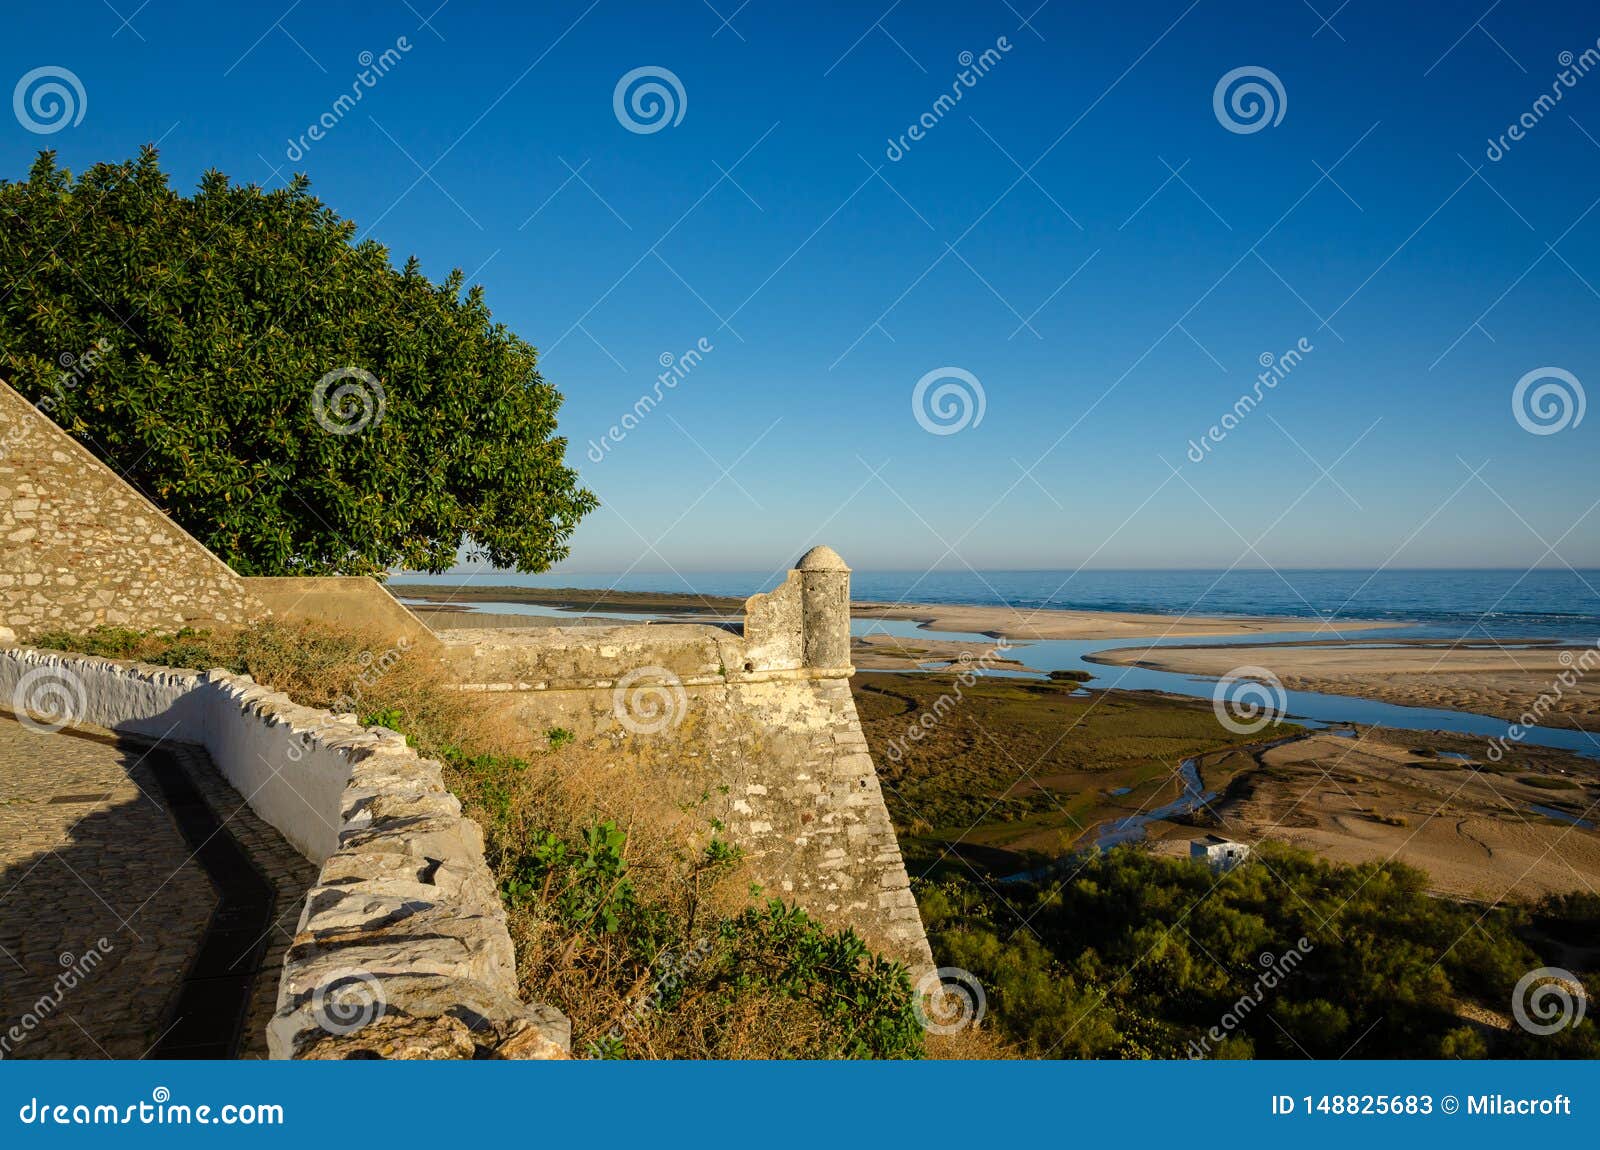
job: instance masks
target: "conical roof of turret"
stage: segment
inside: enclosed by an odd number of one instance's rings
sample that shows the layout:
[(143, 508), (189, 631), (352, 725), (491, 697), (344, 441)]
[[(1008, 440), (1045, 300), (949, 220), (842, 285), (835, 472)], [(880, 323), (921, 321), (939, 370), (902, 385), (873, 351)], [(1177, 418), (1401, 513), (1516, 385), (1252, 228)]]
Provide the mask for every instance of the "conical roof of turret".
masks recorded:
[(796, 564), (796, 569), (803, 571), (840, 571), (847, 572), (851, 570), (835, 550), (825, 545), (818, 545), (807, 551)]

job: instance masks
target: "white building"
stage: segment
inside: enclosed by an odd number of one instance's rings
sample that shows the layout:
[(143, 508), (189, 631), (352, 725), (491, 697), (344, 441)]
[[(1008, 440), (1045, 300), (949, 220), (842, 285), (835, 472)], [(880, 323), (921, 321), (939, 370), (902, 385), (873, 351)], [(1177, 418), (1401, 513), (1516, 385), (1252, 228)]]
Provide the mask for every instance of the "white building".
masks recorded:
[(1202, 839), (1196, 839), (1191, 842), (1191, 859), (1206, 862), (1213, 870), (1222, 871), (1230, 870), (1248, 858), (1251, 848), (1246, 844), (1224, 839), (1215, 835), (1209, 835)]

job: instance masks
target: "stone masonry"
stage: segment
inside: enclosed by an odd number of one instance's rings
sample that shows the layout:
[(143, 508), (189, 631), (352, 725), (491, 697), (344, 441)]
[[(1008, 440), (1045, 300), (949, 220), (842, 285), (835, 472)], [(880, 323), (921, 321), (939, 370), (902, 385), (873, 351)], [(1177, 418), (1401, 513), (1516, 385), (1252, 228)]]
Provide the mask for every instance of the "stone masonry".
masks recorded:
[(876, 948), (907, 963), (916, 975), (933, 968), (931, 953), (849, 687), (849, 570), (831, 548), (808, 551), (777, 589), (748, 600), (743, 635), (706, 625), (656, 624), (602, 627), (442, 631), (446, 651), (464, 681), (479, 690), (501, 692), (518, 720), (539, 729), (562, 728), (604, 753), (618, 771), (644, 781), (663, 813), (682, 811), (684, 835), (703, 846), (717, 826), (742, 848), (768, 894), (786, 898), (834, 926), (849, 926)]
[(17, 637), (54, 629), (84, 630), (101, 624), (170, 631), (186, 625), (242, 622), (266, 614), (235, 573), (5, 383), (0, 380), (0, 639), (8, 628)]

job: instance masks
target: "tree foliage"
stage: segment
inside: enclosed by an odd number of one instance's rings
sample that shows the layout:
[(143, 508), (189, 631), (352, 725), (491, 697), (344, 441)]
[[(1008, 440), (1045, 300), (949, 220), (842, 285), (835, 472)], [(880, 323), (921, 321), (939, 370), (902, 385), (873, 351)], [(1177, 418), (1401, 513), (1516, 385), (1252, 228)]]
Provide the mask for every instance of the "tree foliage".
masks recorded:
[(414, 257), (396, 271), (386, 250), (311, 196), (304, 176), (273, 192), (208, 171), (192, 197), (172, 190), (152, 148), (133, 161), (93, 166), (76, 178), (43, 152), (25, 181), (0, 183), (0, 374), (234, 567), (246, 574), (380, 573), (392, 567), (442, 571), (465, 542), (492, 564), (536, 572), (567, 555), (570, 532), (597, 502), (563, 461), (566, 441), (555, 434), (560, 395), (538, 372), (536, 350), (491, 318), (478, 285), (463, 293), (459, 269), (437, 285), (423, 276)]

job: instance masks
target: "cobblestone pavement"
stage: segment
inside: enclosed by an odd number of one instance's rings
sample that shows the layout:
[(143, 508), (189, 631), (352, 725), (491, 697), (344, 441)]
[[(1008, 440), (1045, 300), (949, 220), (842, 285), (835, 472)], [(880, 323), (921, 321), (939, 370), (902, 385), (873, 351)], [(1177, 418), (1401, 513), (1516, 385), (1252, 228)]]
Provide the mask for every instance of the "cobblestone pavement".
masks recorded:
[(219, 900), (217, 890), (177, 825), (155, 771), (182, 770), (275, 893), (268, 939), (251, 1001), (241, 1056), (260, 1056), (281, 960), (314, 869), (251, 812), (199, 749), (169, 746), (158, 749), (130, 741), (70, 732), (45, 734), (0, 714), (0, 1057), (144, 1057), (181, 1021), (174, 1013)]

